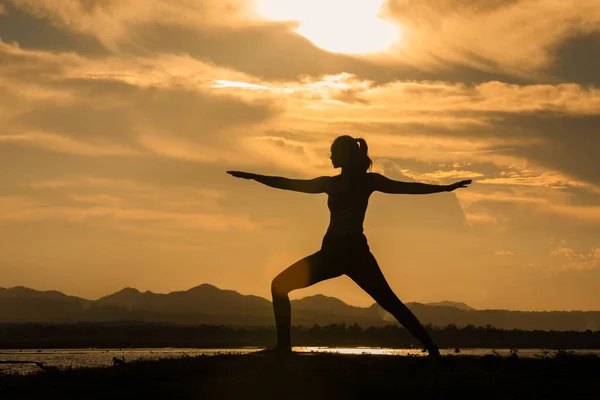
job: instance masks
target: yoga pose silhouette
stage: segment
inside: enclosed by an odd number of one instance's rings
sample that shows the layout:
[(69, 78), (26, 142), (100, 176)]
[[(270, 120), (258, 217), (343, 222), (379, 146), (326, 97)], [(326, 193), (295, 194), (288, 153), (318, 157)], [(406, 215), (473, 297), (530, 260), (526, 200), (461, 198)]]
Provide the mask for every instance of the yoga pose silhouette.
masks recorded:
[(291, 353), (290, 331), (291, 319), (291, 307), (288, 295), (291, 291), (310, 286), (319, 282), (346, 274), (365, 291), (384, 309), (391, 314), (416, 338), (423, 344), (431, 357), (439, 357), (439, 349), (415, 316), (398, 298), (388, 284), (370, 250), (363, 232), (363, 223), (370, 195), (375, 191), (392, 194), (427, 194), (452, 191), (470, 184), (472, 180), (465, 180), (449, 185), (433, 185), (421, 183), (408, 183), (389, 179), (380, 174), (368, 172), (372, 165), (366, 140), (345, 135), (335, 139), (331, 147), (331, 160), (334, 168), (342, 168), (341, 174), (333, 177), (325, 176), (307, 180), (268, 176), (238, 171), (226, 171), (237, 178), (251, 179), (271, 187), (306, 193), (327, 193), (330, 213), (330, 223), (319, 251), (296, 262), (274, 278), (271, 286), (277, 333), (277, 347), (268, 350), (278, 353)]

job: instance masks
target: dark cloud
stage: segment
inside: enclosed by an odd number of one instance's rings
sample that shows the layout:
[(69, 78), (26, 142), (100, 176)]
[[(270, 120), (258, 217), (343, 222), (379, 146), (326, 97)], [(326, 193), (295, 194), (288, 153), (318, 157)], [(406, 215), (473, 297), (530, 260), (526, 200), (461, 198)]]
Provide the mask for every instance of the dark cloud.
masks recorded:
[(551, 75), (556, 77), (562, 81), (569, 82), (575, 82), (588, 85), (600, 85), (600, 32), (595, 32), (590, 34), (577, 36), (561, 44), (556, 50), (555, 62), (547, 72)]
[(110, 10), (114, 5), (118, 3), (119, 0), (76, 0), (81, 5), (83, 10), (90, 14), (99, 10), (106, 11)]
[(477, 14), (481, 14), (490, 12), (509, 7), (517, 3), (522, 0), (479, 0), (476, 2), (467, 2), (460, 0), (388, 0), (384, 3), (383, 7), (387, 14), (393, 17), (400, 17), (409, 14), (419, 14), (424, 17), (428, 16), (437, 15), (434, 13), (422, 13), (422, 11), (427, 9), (434, 10), (443, 10), (447, 13), (463, 13), (467, 11)]
[(515, 153), (525, 157), (544, 167), (554, 170), (562, 171), (579, 179), (596, 184), (600, 184), (600, 115), (582, 116), (567, 115), (559, 113), (545, 112), (522, 115), (507, 115), (496, 123), (496, 129), (499, 134), (512, 131), (515, 136), (541, 138), (541, 143), (520, 146), (514, 149)]
[(8, 43), (13, 42), (17, 42), (21, 48), (28, 49), (58, 51), (71, 51), (86, 55), (104, 55), (108, 53), (106, 49), (92, 36), (82, 34), (78, 34), (59, 27), (51, 23), (49, 19), (35, 16), (25, 9), (20, 9), (13, 6), (9, 3), (3, 3), (6, 10), (6, 14), (0, 14), (0, 36), (1, 40)]
[(377, 60), (327, 52), (317, 47), (305, 38), (293, 31), (294, 25), (289, 23), (265, 23), (260, 25), (233, 28), (194, 29), (171, 25), (147, 24), (136, 29), (131, 38), (131, 45), (127, 46), (127, 50), (148, 55), (159, 53), (182, 53), (223, 66), (227, 66), (266, 79), (293, 79), (304, 76), (318, 76), (345, 72), (355, 74), (360, 78), (382, 83), (398, 80), (442, 80), (475, 83), (493, 80), (500, 80), (518, 83), (524, 80), (506, 75), (490, 73), (463, 66), (448, 64), (438, 70), (425, 70), (410, 66), (381, 64)]
[(0, 46), (4, 46), (4, 49), (0, 47), (0, 71), (2, 74), (2, 78), (9, 78), (12, 82), (16, 82), (20, 81), (29, 82), (35, 81), (39, 83), (44, 80), (48, 80), (53, 79), (56, 75), (64, 72), (69, 66), (62, 64), (58, 60), (51, 57), (45, 57), (38, 54), (27, 54), (16, 51), (6, 51), (7, 46), (0, 42)]
[[(360, 122), (348, 121), (350, 122), (337, 122), (338, 126), (342, 129), (347, 129), (352, 131), (359, 130), (368, 133), (370, 132), (394, 135), (402, 135), (418, 133), (419, 134), (430, 134), (433, 136), (477, 136), (483, 139), (485, 136), (478, 136), (482, 133), (480, 130), (481, 125), (475, 126), (462, 126), (458, 120), (453, 121), (452, 117), (464, 116), (463, 113), (447, 113), (449, 120), (447, 124), (440, 124), (437, 120), (429, 119), (427, 115), (422, 116), (423, 120), (419, 121), (414, 119), (407, 121), (382, 122), (365, 120)], [(477, 117), (485, 119), (485, 115), (478, 114)], [(437, 117), (444, 113), (438, 113)], [(489, 134), (487, 136), (493, 136)]]
[(387, 0), (384, 10), (388, 16), (412, 32), (414, 41), (412, 50), (417, 53), (422, 50), (427, 56), (438, 60), (441, 65), (451, 60), (459, 60), (466, 65), (476, 66), (491, 71), (521, 71), (542, 83), (571, 82), (598, 84), (600, 78), (597, 72), (600, 66), (600, 35), (597, 28), (597, 14), (585, 12), (598, 7), (592, 1), (583, 1), (575, 7), (559, 2), (534, 2), (523, 0), (484, 0), (473, 2), (454, 0)]
[(567, 192), (570, 196), (566, 199), (568, 203), (577, 206), (596, 206), (600, 205), (600, 193), (596, 192), (592, 192), (586, 188), (576, 187), (571, 187), (573, 188), (568, 188)]
[(144, 132), (144, 126), (152, 127), (154, 133), (163, 133), (169, 136), (183, 137), (205, 142), (213, 142), (219, 138), (216, 132), (231, 127), (249, 125), (260, 122), (272, 116), (277, 112), (275, 107), (265, 101), (244, 102), (236, 98), (180, 88), (139, 87), (112, 80), (101, 80), (69, 79), (54, 84), (55, 88), (68, 89), (78, 101), (63, 103), (45, 103), (14, 117), (9, 121), (10, 125), (28, 129), (37, 129), (61, 134), (71, 137), (124, 142), (134, 145), (136, 135)]

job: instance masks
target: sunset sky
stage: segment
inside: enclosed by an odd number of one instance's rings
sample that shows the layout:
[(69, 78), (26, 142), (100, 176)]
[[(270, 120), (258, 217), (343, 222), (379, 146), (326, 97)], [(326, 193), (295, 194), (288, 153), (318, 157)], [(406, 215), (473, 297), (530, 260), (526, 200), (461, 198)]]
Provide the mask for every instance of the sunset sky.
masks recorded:
[[(318, 249), (328, 223), (326, 196), (281, 191), (225, 174), (228, 169), (299, 178), (338, 174), (329, 161), (329, 146), (335, 137), (346, 134), (367, 139), (375, 171), (398, 180), (445, 184), (473, 178), (472, 187), (451, 193), (420, 196), (373, 194), (364, 227), (371, 248), (395, 293), (405, 302), (462, 301), (478, 309), (547, 310), (600, 310), (600, 2), (596, 0), (476, 0), (45, 0), (0, 0), (0, 287), (24, 286), (95, 299), (128, 286), (160, 293), (188, 289), (203, 283), (270, 298), (270, 281), (279, 271)], [(340, 298), (349, 304), (366, 306), (374, 302), (345, 276), (292, 293), (295, 298), (319, 293)]]

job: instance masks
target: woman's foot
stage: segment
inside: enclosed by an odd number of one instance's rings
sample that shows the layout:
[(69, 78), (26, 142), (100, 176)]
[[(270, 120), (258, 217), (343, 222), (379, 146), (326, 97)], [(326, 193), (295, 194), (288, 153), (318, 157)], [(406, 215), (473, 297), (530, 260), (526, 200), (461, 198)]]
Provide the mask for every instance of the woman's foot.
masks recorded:
[(427, 357), (431, 359), (439, 359), (441, 356), (439, 349), (437, 347), (426, 349), (423, 350), (428, 352), (428, 356)]

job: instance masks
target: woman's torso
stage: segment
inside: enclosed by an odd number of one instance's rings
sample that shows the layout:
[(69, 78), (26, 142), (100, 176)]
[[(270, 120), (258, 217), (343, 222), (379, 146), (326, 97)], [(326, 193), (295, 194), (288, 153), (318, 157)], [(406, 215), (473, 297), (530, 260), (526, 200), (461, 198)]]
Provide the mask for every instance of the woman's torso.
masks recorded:
[(330, 221), (326, 236), (331, 238), (338, 237), (363, 236), (363, 224), (368, 204), (369, 197), (373, 193), (370, 175), (365, 173), (357, 176), (349, 176), (339, 175), (332, 178), (329, 192), (328, 193), (328, 207), (330, 211)]

